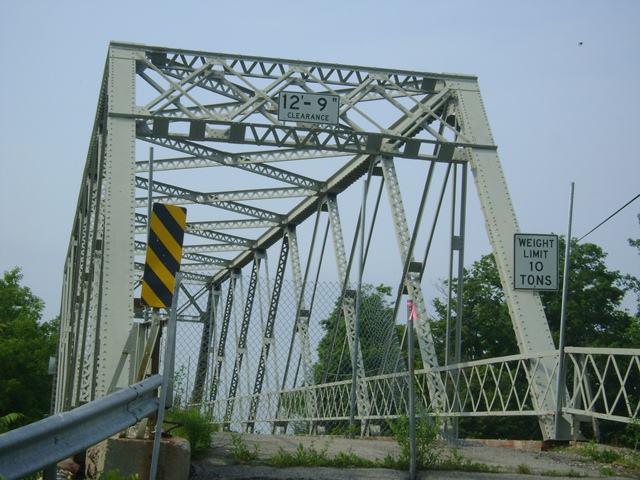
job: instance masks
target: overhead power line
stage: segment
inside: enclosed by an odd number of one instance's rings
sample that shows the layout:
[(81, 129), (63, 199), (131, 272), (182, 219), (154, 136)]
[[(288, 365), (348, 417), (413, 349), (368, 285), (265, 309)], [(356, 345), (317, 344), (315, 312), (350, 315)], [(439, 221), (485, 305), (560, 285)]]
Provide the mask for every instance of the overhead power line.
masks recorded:
[(638, 195), (624, 205), (611, 215), (591, 230), (581, 237), (578, 241), (579, 242), (591, 233), (597, 229), (616, 215), (621, 211), (632, 203), (639, 198), (640, 198), (640, 194), (638, 194)]

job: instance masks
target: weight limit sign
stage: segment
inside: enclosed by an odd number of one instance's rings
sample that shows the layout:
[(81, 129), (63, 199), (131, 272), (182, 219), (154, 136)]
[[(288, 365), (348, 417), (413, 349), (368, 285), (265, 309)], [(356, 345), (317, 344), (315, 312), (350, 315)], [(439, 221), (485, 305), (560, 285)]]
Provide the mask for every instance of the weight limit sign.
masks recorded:
[(514, 288), (524, 290), (537, 290), (541, 291), (558, 290), (559, 286), (558, 253), (558, 235), (530, 234), (514, 234)]

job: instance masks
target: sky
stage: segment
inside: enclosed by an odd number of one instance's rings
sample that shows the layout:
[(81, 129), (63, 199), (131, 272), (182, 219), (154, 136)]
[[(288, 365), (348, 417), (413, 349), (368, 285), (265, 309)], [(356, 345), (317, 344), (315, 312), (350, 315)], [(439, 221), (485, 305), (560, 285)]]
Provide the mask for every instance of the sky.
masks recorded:
[[(522, 232), (565, 234), (567, 230), (570, 184), (575, 183), (572, 235), (579, 238), (640, 193), (640, 155), (634, 144), (640, 133), (640, 29), (640, 2), (630, 0), (600, 1), (378, 1), (180, 1), (45, 2), (0, 0), (0, 271), (21, 267), (25, 284), (47, 304), (42, 318), (49, 321), (59, 313), (62, 272), (110, 40), (186, 49), (431, 72), (450, 72), (476, 75)], [(607, 267), (640, 277), (640, 255), (628, 245), (628, 238), (640, 238), (640, 198), (583, 240), (598, 244), (608, 253)], [(490, 250), (465, 255), (467, 265)], [(633, 298), (624, 304), (633, 310)]]

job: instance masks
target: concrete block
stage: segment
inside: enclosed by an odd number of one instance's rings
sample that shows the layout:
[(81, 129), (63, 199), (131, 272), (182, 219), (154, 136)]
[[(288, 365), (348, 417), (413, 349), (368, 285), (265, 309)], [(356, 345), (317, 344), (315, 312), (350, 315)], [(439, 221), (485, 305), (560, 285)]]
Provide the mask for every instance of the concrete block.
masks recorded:
[[(149, 478), (153, 447), (153, 440), (145, 439), (120, 438), (114, 436), (87, 450), (87, 457), (86, 466), (88, 478), (97, 479), (100, 473), (118, 469), (120, 476), (128, 477), (132, 474), (138, 474), (139, 480), (145, 480)], [(161, 440), (157, 480), (188, 480), (190, 465), (190, 446), (188, 441), (179, 437), (172, 437)]]

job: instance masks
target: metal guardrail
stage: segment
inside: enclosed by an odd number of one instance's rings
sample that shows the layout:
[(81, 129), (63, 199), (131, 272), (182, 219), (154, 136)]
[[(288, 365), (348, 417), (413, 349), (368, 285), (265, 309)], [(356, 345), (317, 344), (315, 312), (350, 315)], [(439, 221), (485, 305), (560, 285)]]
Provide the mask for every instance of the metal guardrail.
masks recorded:
[(8, 480), (17, 479), (41, 470), (82, 451), (106, 439), (158, 411), (159, 403), (156, 391), (162, 383), (162, 375), (156, 375), (68, 412), (54, 415), (15, 430), (0, 435), (0, 474)]

